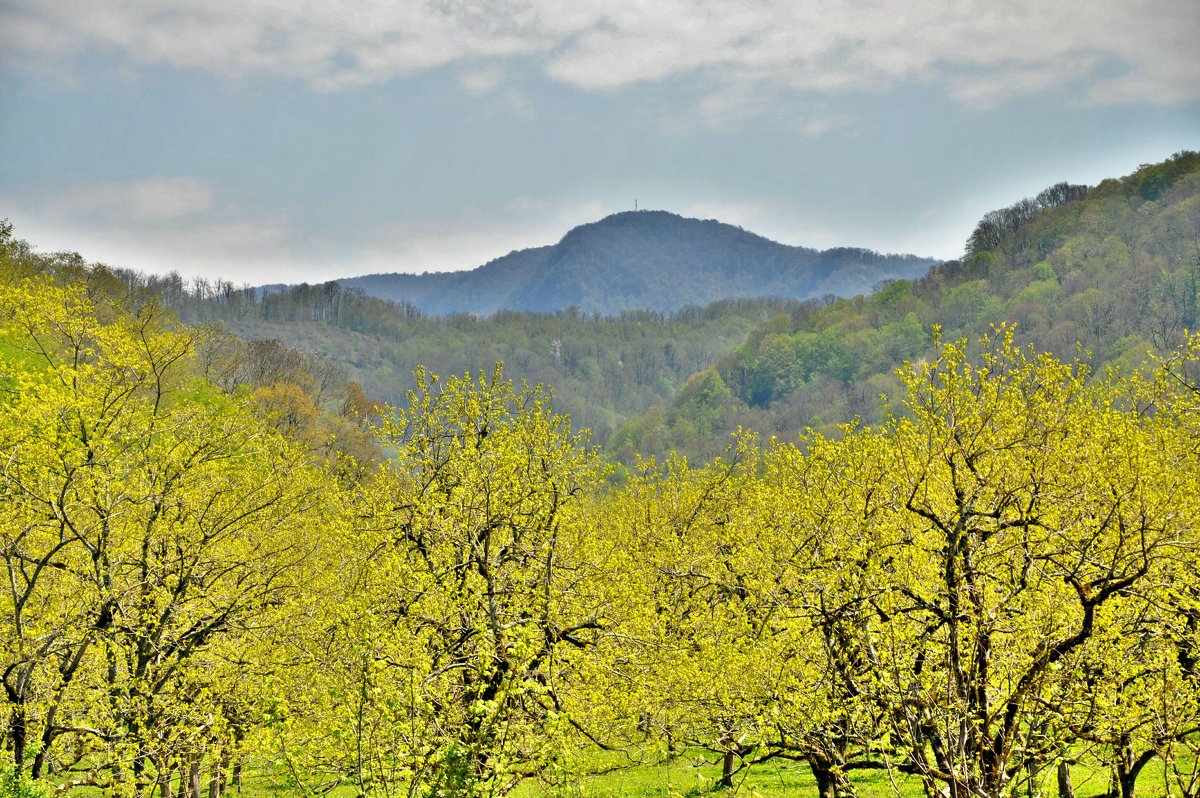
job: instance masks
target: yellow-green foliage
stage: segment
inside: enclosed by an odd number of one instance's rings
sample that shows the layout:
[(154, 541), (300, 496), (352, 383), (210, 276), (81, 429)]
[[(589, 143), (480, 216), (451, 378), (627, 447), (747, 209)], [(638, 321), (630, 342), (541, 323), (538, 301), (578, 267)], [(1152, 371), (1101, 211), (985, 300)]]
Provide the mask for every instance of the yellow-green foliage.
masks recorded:
[[(1197, 459), (1200, 339), (1128, 376), (1093, 379), (1084, 366), (1022, 349), (1007, 326), (976, 343), (932, 341), (928, 361), (905, 366), (898, 378), (904, 400), (879, 425), (808, 434), (802, 447), (744, 436), (723, 457), (706, 464), (640, 462), (624, 485), (609, 485), (595, 455), (537, 389), (512, 385), (501, 373), (439, 379), (420, 370), (406, 405), (367, 409), (386, 462), (359, 465), (323, 455), (311, 436), (316, 403), (287, 379), (229, 393), (202, 378), (207, 334), (174, 324), (151, 304), (136, 311), (91, 297), (81, 285), (21, 278), (0, 285), (0, 502), (2, 731), (13, 778), (142, 797), (211, 779), (215, 793), (242, 767), (287, 795), (501, 795), (518, 788), (571, 794), (587, 775), (629, 766), (675, 779), (673, 762), (708, 756), (698, 787), (766, 770), (793, 778), (780, 762), (802, 762), (822, 798), (898, 789), (932, 798), (1013, 796), (1053, 790), (1055, 769), (1112, 773), (1113, 792), (1127, 798), (1151, 762), (1174, 795), (1195, 787), (1200, 675), (1200, 463)], [(908, 317), (903, 289), (893, 290), (899, 323)], [(715, 376), (695, 391), (722, 390)]]
[(285, 621), (323, 540), (310, 532), (324, 514), (321, 484), (327, 479), (290, 440), (271, 432), (244, 403), (194, 401), (188, 367), (197, 338), (193, 330), (161, 328), (152, 307), (100, 324), (82, 287), (29, 280), (0, 287), (0, 328), (21, 356), (0, 363), (11, 384), (0, 402), (0, 445), (5, 465), (0, 486), (0, 552), (6, 573), (0, 649), (6, 690), (6, 737), (16, 763), (38, 777), (50, 768), (86, 767), (80, 780), (101, 783), (115, 794), (137, 794), (188, 759), (227, 756), (243, 736), (256, 676), (274, 669), (274, 652), (261, 644), (264, 632)]

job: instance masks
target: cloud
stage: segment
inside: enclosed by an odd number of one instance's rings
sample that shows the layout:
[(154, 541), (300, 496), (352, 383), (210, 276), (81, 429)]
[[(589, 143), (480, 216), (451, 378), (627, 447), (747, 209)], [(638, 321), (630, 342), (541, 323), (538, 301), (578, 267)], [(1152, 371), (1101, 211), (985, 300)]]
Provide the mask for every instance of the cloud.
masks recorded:
[(472, 66), (461, 71), (458, 78), (460, 85), (472, 95), (486, 95), (492, 93), (504, 82), (505, 76), (503, 68), (497, 64), (491, 64), (484, 66)]
[(817, 138), (836, 130), (848, 128), (853, 125), (854, 119), (850, 116), (839, 114), (815, 117), (805, 121), (801, 128), (806, 137)]
[[(297, 264), (310, 255), (317, 242), (309, 241), (283, 217), (248, 217), (235, 203), (221, 200), (213, 188), (195, 177), (183, 176), (118, 183), (84, 184), (10, 197), (0, 196), (0, 204), (11, 217), (18, 235), (43, 251), (79, 251), (87, 260), (152, 273), (164, 273), (174, 270), (188, 276), (221, 277), (240, 283), (244, 278), (262, 282), (278, 279), (306, 279), (304, 269), (297, 273)], [(318, 268), (309, 259), (304, 268)]]
[(144, 180), (134, 182), (76, 186), (65, 192), (59, 192), (45, 197), (45, 209), (52, 215), (67, 218), (86, 218), (97, 222), (120, 223), (156, 223), (196, 217), (211, 209), (214, 201), (211, 189), (199, 180), (189, 177)]
[(188, 278), (227, 279), (234, 283), (298, 282), (323, 279), (330, 271), (327, 263), (313, 262), (301, 246), (295, 230), (283, 220), (268, 218), (238, 221), (226, 220), (179, 222), (147, 228), (65, 222), (30, 208), (4, 203), (14, 209), (12, 216), (16, 234), (42, 251), (78, 251), (86, 260), (156, 274), (176, 271)]
[[(319, 90), (334, 90), (387, 79), (470, 59), (519, 55), (548, 50), (570, 31), (544, 24), (536, 8), (523, 0), (433, 0), (424, 3), (365, 0), (276, 2), (272, 0), (130, 0), (117, 4), (98, 4), (90, 0), (11, 0), (0, 12), (0, 41), (8, 50), (8, 61), (18, 56), (56, 60), (93, 49), (116, 53), (142, 65), (164, 64), (179, 68), (198, 69), (233, 78), (262, 74), (307, 81)], [(571, 15), (555, 17), (570, 26)]]
[(446, 65), (460, 65), (463, 85), (472, 92), (491, 93), (506, 76), (496, 64), (510, 57), (533, 58), (552, 79), (583, 89), (608, 90), (681, 76), (698, 76), (724, 86), (765, 86), (811, 92), (879, 89), (907, 82), (933, 82), (963, 103), (986, 106), (1018, 94), (1068, 86), (1085, 103), (1188, 102), (1200, 98), (1200, 72), (1194, 38), (1200, 26), (1200, 5), (1193, 0), (944, 0), (922, 3), (874, 0), (839, 3), (786, 0), (624, 0), (591, 4), (545, 0), (296, 0), (127, 0), (117, 4), (80, 0), (8, 0), (0, 11), (0, 49), (7, 59), (55, 64), (93, 49), (118, 54), (133, 63), (202, 70), (234, 78), (260, 74), (301, 80), (324, 92), (378, 82)]
[(717, 131), (727, 131), (739, 129), (751, 119), (777, 106), (778, 92), (746, 81), (728, 84), (704, 97), (699, 104), (699, 111), (708, 126)]

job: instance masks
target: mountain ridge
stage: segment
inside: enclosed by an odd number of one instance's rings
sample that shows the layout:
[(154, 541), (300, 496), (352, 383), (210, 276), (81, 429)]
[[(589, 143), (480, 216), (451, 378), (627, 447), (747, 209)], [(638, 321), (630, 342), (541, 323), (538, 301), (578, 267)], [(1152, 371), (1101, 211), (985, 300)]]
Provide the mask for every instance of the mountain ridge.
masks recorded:
[(860, 248), (840, 247), (824, 250), (782, 244), (718, 220), (699, 220), (660, 210), (624, 211), (572, 228), (555, 244), (513, 251), (470, 270), (423, 274), (379, 273), (339, 279), (339, 285), (394, 302), (407, 303), (432, 316), (465, 313), (488, 315), (501, 311), (555, 312), (575, 305), (583, 312), (609, 314), (644, 309), (672, 312), (689, 305), (703, 306), (721, 299), (775, 296), (802, 299), (827, 295), (846, 296), (869, 292), (879, 281), (918, 277), (937, 260), (913, 255), (886, 255)]

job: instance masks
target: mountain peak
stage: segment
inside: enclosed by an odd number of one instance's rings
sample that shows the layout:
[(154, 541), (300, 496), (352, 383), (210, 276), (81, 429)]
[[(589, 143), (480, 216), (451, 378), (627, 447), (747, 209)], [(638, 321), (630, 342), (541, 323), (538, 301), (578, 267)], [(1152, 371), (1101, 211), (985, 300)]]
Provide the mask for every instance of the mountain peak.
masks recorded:
[(512, 252), (470, 272), (427, 275), (378, 275), (342, 280), (342, 284), (382, 298), (409, 302), (432, 314), (469, 312), (487, 315), (504, 309), (551, 312), (574, 305), (585, 311), (612, 314), (636, 308), (672, 312), (686, 305), (705, 305), (717, 299), (772, 296), (802, 298), (832, 294), (845, 296), (867, 292), (881, 280), (920, 276), (934, 261), (910, 256), (883, 256), (867, 250), (843, 249), (828, 257), (812, 249), (783, 245), (721, 221), (689, 218), (664, 210), (623, 211), (570, 229), (556, 245)]
[(715, 234), (719, 230), (731, 234), (742, 234), (760, 239), (763, 237), (747, 232), (742, 228), (712, 219), (701, 219), (683, 216), (666, 210), (637, 210), (635, 211), (623, 211), (608, 215), (594, 222), (585, 223), (571, 229), (563, 238), (568, 238), (578, 231), (605, 230), (635, 231), (645, 233), (663, 233), (669, 231), (690, 230), (693, 234), (705, 229)]

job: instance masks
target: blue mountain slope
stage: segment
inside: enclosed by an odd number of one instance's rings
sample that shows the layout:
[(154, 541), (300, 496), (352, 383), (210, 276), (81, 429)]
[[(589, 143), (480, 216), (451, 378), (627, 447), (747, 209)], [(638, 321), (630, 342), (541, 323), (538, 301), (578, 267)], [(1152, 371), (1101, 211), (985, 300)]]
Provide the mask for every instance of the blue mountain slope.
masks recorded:
[(513, 252), (470, 271), (428, 274), (377, 274), (338, 280), (345, 287), (390, 300), (410, 302), (429, 314), (475, 313), (486, 315), (502, 310), (553, 311), (575, 305), (585, 312), (616, 313), (630, 309), (676, 310), (687, 305), (703, 305), (723, 298), (772, 296), (804, 298), (829, 294), (847, 296), (870, 291), (880, 280), (921, 276), (934, 261), (914, 256), (883, 255), (868, 250), (844, 248), (823, 251), (780, 244), (734, 226), (711, 220), (692, 219), (661, 211), (623, 212), (571, 230), (555, 245)]

